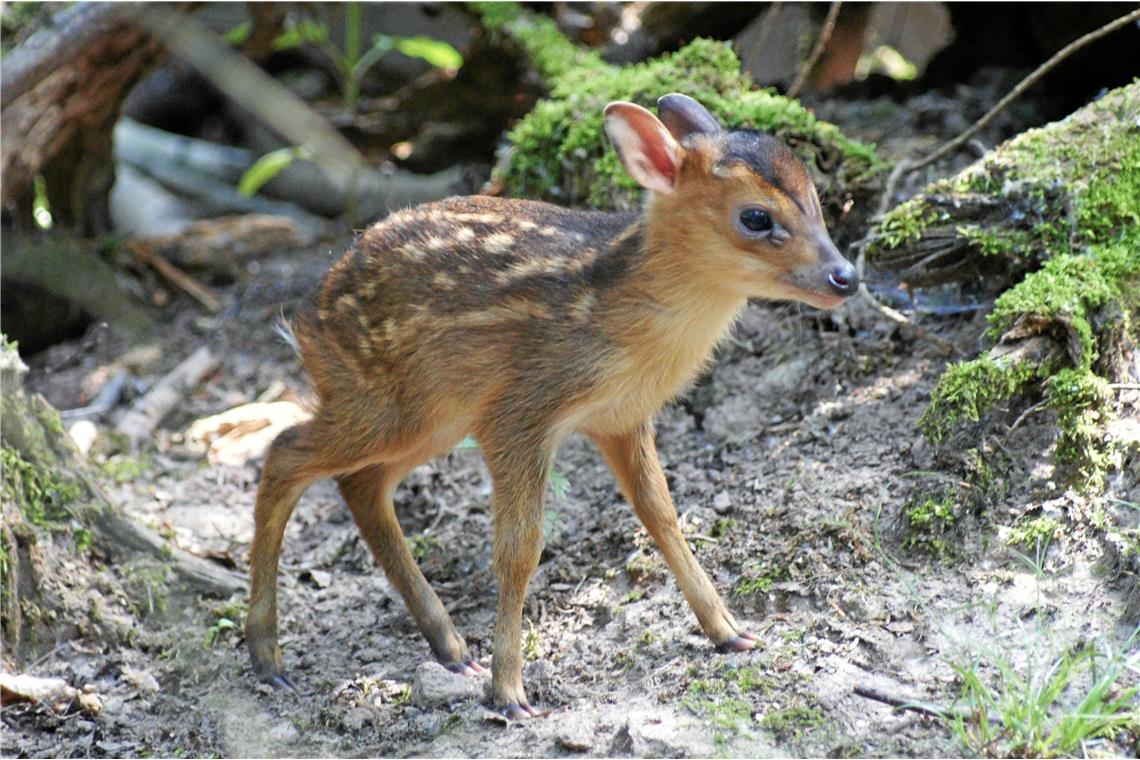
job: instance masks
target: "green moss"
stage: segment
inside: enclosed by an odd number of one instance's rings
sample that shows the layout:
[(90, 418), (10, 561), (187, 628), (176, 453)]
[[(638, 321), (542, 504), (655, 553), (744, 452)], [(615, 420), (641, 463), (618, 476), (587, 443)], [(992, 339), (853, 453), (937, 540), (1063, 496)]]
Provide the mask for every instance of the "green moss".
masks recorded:
[(909, 502), (903, 509), (903, 518), (908, 534), (904, 540), (904, 545), (942, 559), (948, 559), (954, 555), (953, 543), (945, 538), (958, 521), (958, 506), (948, 492), (937, 498), (930, 497)]
[(1059, 525), (1057, 520), (1050, 517), (1043, 516), (1033, 519), (1020, 521), (1012, 530), (1004, 542), (1009, 546), (1022, 546), (1031, 549), (1039, 545), (1047, 543), (1052, 539)]
[(769, 562), (765, 562), (746, 571), (732, 592), (737, 596), (745, 596), (758, 593), (766, 593), (770, 591), (774, 583), (788, 580), (789, 576), (787, 566)]
[(1140, 103), (1140, 84), (1134, 83), (1111, 92), (1061, 122), (1025, 132), (1007, 142), (959, 175), (930, 184), (922, 194), (890, 211), (880, 223), (867, 250), (868, 260), (877, 264), (883, 251), (909, 247), (926, 236), (937, 238), (944, 249), (957, 246), (964, 258), (976, 252), (1020, 261), (1023, 271), (1051, 258), (1115, 239), (1121, 230), (1140, 225)]
[(781, 740), (801, 737), (807, 732), (824, 725), (824, 715), (818, 707), (808, 704), (799, 704), (784, 709), (769, 711), (760, 720), (760, 725)]
[(625, 99), (653, 109), (658, 97), (669, 92), (682, 92), (696, 97), (728, 127), (750, 127), (782, 136), (816, 172), (823, 202), (836, 201), (849, 186), (886, 169), (873, 147), (847, 138), (833, 125), (819, 121), (799, 103), (766, 90), (755, 90), (749, 77), (740, 71), (740, 61), (729, 44), (698, 38), (677, 52), (621, 68), (604, 63), (595, 53), (583, 52), (563, 37), (553, 22), (512, 4), (477, 4), (473, 6), (486, 27), (507, 33), (523, 47), (547, 81), (551, 96), (541, 101), (510, 133), (511, 152), (494, 173), (508, 194), (604, 208), (636, 209), (642, 193), (609, 148), (604, 133), (602, 111), (608, 102)]
[(150, 458), (144, 456), (138, 457), (125, 454), (118, 454), (107, 459), (99, 465), (99, 470), (102, 475), (119, 484), (131, 482), (147, 472), (151, 466)]
[(70, 520), (71, 514), (66, 507), (81, 496), (83, 490), (76, 484), (58, 479), (49, 472), (29, 462), (17, 451), (6, 446), (0, 446), (0, 466), (3, 470), (3, 478), (0, 492), (4, 499), (15, 503), (29, 523), (42, 527), (51, 527), (51, 523), (62, 523)]
[(1125, 287), (1131, 287), (1140, 276), (1140, 257), (1136, 252), (1140, 243), (1140, 233), (1133, 227), (1111, 244), (1092, 246), (1085, 253), (1060, 255), (1050, 260), (1039, 270), (1028, 275), (1018, 284), (999, 296), (989, 317), (991, 337), (1008, 329), (1019, 319), (1030, 316), (1060, 323), (1076, 338), (1079, 354), (1075, 359), (1079, 367), (1089, 369), (1098, 355), (1091, 317), (1097, 309), (1111, 301), (1122, 299)]
[(901, 204), (883, 219), (877, 231), (879, 237), (878, 244), (893, 249), (919, 240), (926, 228), (939, 219), (940, 215), (926, 204), (915, 199)]
[(1055, 458), (1058, 463), (1070, 469), (1078, 485), (1090, 490), (1098, 489), (1103, 483), (1105, 475), (1115, 464), (1116, 444), (1107, 437), (1106, 425), (1116, 417), (1112, 404), (1114, 397), (1106, 381), (1087, 369), (1062, 369), (1048, 383), (1049, 405), (1056, 410), (1058, 417), (1058, 435), (1055, 445)]
[(1013, 364), (1004, 360), (983, 356), (973, 360), (953, 363), (946, 370), (932, 393), (931, 401), (918, 423), (920, 428), (934, 444), (940, 443), (957, 428), (966, 423), (975, 423), (998, 403), (1022, 392), (1025, 387), (1041, 376), (1047, 376), (1049, 366), (1034, 367), (1027, 364)]

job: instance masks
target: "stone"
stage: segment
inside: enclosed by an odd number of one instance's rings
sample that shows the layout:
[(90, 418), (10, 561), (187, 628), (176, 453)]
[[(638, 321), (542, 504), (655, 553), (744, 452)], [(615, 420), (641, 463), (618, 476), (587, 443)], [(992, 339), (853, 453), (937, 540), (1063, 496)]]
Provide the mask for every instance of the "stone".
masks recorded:
[(414, 676), (412, 690), (412, 702), (417, 706), (425, 708), (436, 707), (480, 697), (482, 693), (481, 683), (478, 678), (464, 676), (451, 672), (442, 665), (433, 661), (427, 661), (418, 666)]

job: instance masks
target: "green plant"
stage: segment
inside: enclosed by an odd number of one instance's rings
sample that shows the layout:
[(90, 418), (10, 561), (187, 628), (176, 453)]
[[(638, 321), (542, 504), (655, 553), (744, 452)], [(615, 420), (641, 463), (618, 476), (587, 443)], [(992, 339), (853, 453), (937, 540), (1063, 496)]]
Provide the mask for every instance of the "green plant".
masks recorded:
[(439, 547), (438, 539), (434, 535), (425, 532), (415, 534), (407, 539), (411, 553), (418, 562), (422, 562), (430, 551)]
[[(386, 54), (395, 50), (407, 56), (421, 59), (436, 67), (446, 69), (458, 69), (463, 63), (462, 55), (449, 44), (443, 41), (424, 36), (403, 37), (384, 34), (374, 34), (369, 48), (362, 50), (363, 34), (362, 3), (348, 2), (343, 5), (345, 16), (345, 32), (343, 50), (331, 42), (328, 24), (306, 20), (292, 23), (274, 42), (274, 49), (285, 50), (305, 45), (315, 45), (327, 54), (337, 69), (345, 105), (351, 110), (355, 110), (358, 102), (361, 82), (366, 73)], [(234, 29), (234, 39), (239, 37)]]
[(219, 617), (216, 622), (207, 629), (205, 640), (206, 647), (211, 648), (215, 646), (223, 636), (225, 631), (235, 630), (237, 627), (236, 623), (228, 617)]
[[(1137, 700), (1140, 690), (1137, 686), (1125, 686), (1120, 682), (1130, 665), (1124, 653), (1135, 646), (1140, 630), (1138, 626), (1120, 652), (1100, 652), (1092, 645), (1057, 656), (1040, 668), (1033, 661), (1018, 669), (1003, 655), (995, 655), (990, 663), (976, 662), (954, 666), (962, 685), (951, 726), (959, 741), (974, 755), (1017, 757), (1055, 757), (1083, 754), (1083, 743), (1095, 739), (1119, 740), (1127, 733), (1132, 742), (1140, 739), (1140, 711)], [(996, 679), (985, 679), (983, 670), (996, 669)]]
[(303, 146), (283, 148), (269, 152), (257, 159), (243, 174), (239, 180), (238, 187), (238, 193), (249, 198), (255, 194), (266, 184), (295, 161), (301, 159), (306, 159), (311, 156), (311, 152)]

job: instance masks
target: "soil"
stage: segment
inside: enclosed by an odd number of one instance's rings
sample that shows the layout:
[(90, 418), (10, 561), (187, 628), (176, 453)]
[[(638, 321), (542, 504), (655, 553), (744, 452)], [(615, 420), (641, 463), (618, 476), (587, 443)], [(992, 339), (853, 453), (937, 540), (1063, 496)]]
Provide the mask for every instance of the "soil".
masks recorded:
[[(964, 357), (977, 352), (984, 323), (979, 314), (916, 317), (924, 334), (852, 305), (830, 315), (801, 306), (754, 303), (697, 387), (658, 414), (658, 444), (684, 529), (701, 562), (737, 616), (761, 639), (755, 651), (719, 655), (701, 633), (668, 570), (589, 442), (574, 437), (561, 450), (555, 467), (566, 484), (547, 501), (546, 546), (524, 610), (525, 687), (547, 717), (506, 724), (464, 683), (450, 683), (456, 698), (423, 696), (436, 673), (426, 644), (366, 548), (331, 482), (317, 483), (302, 499), (288, 527), (280, 576), (281, 639), (296, 692), (278, 692), (255, 682), (240, 633), (241, 600), (195, 599), (172, 586), (149, 604), (127, 605), (95, 578), (114, 572), (93, 555), (75, 585), (125, 621), (119, 638), (64, 640), (23, 671), (92, 687), (104, 702), (98, 716), (17, 703), (4, 707), (3, 753), (16, 756), (954, 756), (966, 751), (946, 723), (856, 696), (855, 686), (950, 707), (960, 689), (960, 669), (977, 665), (988, 679), (1002, 662), (1038, 671), (1071, 647), (1091, 643), (1119, 646), (1137, 625), (1136, 569), (1112, 552), (1097, 513), (1127, 527), (1137, 520), (1118, 500), (1140, 502), (1135, 466), (1113, 480), (1105, 498), (1068, 490), (1051, 465), (1052, 412), (1027, 411), (1035, 399), (998, 413), (949, 451), (933, 451), (915, 427), (953, 345)], [(138, 374), (151, 383), (203, 343), (222, 359), (222, 367), (165, 420), (152, 445), (102, 466), (111, 497), (138, 520), (159, 528), (179, 547), (246, 569), (260, 461), (240, 466), (211, 465), (183, 436), (192, 421), (253, 400), (275, 384), (302, 398), (310, 394), (292, 351), (273, 331), (274, 320), (291, 312), (347, 241), (342, 240), (315, 253), (287, 253), (259, 262), (225, 293), (231, 307), (211, 318), (178, 296), (164, 309), (161, 353)], [(490, 482), (477, 450), (463, 448), (412, 472), (396, 494), (402, 523), (425, 573), (481, 663), (489, 668), (497, 586), (490, 564)], [(86, 336), (33, 357), (28, 384), (62, 410), (83, 405), (92, 385), (131, 347), (111, 328), (95, 327)], [(1058, 529), (1045, 547), (1007, 544), (1015, 527), (1041, 516), (1056, 518)], [(936, 530), (917, 527), (908, 511), (952, 495), (955, 517)], [(996, 473), (992, 482), (965, 479), (969, 447)], [(1121, 744), (1099, 743), (1091, 751), (1128, 752)]]

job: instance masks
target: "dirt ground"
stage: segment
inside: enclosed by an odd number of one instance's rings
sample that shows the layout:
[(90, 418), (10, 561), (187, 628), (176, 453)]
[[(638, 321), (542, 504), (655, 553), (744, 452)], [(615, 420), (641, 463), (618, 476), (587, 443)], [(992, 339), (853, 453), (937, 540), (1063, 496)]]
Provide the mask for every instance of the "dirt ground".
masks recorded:
[[(319, 483), (304, 496), (288, 528), (280, 576), (281, 640), (297, 692), (275, 692), (255, 682), (239, 630), (243, 599), (195, 599), (173, 588), (147, 605), (130, 604), (99, 580), (114, 571), (93, 558), (76, 582), (121, 624), (121, 636), (63, 641), (26, 671), (93, 687), (104, 701), (100, 715), (58, 714), (26, 704), (4, 707), (3, 753), (14, 756), (957, 756), (966, 751), (945, 723), (869, 700), (852, 692), (862, 686), (902, 699), (953, 705), (964, 667), (995, 677), (1002, 662), (1033, 672), (1079, 644), (1120, 648), (1137, 625), (1136, 561), (1116, 552), (1112, 526), (1135, 527), (1140, 491), (1135, 462), (1098, 498), (1069, 491), (1053, 472), (1051, 412), (1027, 412), (1034, 399), (995, 416), (974, 439), (934, 452), (914, 427), (947, 360), (945, 342), (973, 356), (984, 325), (979, 313), (917, 319), (939, 341), (854, 306), (830, 315), (799, 306), (753, 303), (699, 385), (658, 416), (658, 444), (685, 531), (701, 562), (736, 614), (762, 641), (755, 651), (718, 655), (701, 633), (673, 578), (588, 441), (572, 438), (558, 454), (559, 488), (548, 500), (546, 547), (524, 611), (525, 686), (548, 717), (506, 724), (481, 702), (483, 678), (450, 680), (440, 673), (397, 595), (372, 560), (332, 483)], [(165, 421), (153, 447), (101, 464), (112, 499), (182, 548), (246, 567), (259, 465), (213, 466), (183, 436), (193, 420), (251, 401), (278, 383), (302, 398), (309, 393), (296, 358), (271, 327), (314, 285), (345, 241), (308, 253), (287, 253), (262, 262), (227, 290), (230, 309), (212, 318), (178, 298), (164, 310), (161, 353), (141, 374), (151, 382), (203, 343), (222, 359), (222, 366)], [(463, 449), (414, 471), (396, 494), (402, 523), (425, 572), (480, 662), (488, 666), (497, 587), (490, 565), (489, 479), (476, 450)], [(62, 410), (82, 405), (84, 382), (131, 348), (111, 328), (95, 327), (85, 337), (33, 357), (29, 384)], [(1051, 543), (1016, 543), (1018, 527), (1045, 516), (1057, 521)], [(950, 498), (954, 518), (925, 528), (914, 520), (915, 507)], [(969, 447), (996, 474), (990, 482), (963, 476)], [(1090, 755), (1135, 752), (1122, 744), (1090, 743)]]

